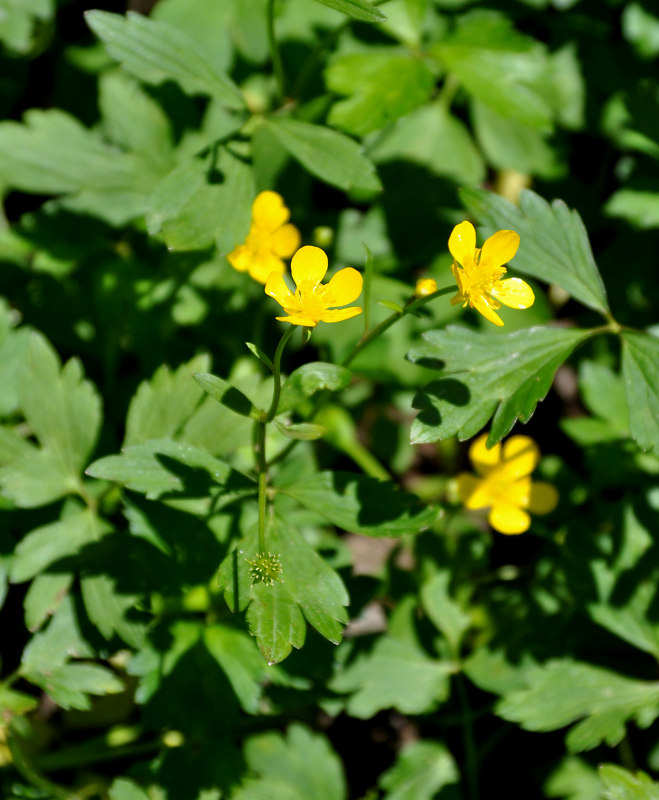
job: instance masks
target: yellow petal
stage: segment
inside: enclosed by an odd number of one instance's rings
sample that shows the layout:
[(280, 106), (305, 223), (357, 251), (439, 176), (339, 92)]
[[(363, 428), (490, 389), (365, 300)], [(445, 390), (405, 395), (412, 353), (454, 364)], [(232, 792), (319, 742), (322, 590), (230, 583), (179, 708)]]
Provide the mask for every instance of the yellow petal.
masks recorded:
[(488, 518), (489, 524), (498, 531), (504, 534), (519, 534), (525, 532), (530, 527), (531, 521), (529, 514), (516, 506), (504, 503), (496, 503), (489, 512)]
[(286, 284), (282, 275), (277, 272), (273, 272), (268, 277), (265, 284), (265, 293), (276, 300), (282, 307), (290, 307), (291, 303), (295, 300), (295, 297)]
[(448, 246), (451, 254), (457, 262), (463, 263), (467, 257), (473, 258), (476, 248), (476, 232), (474, 227), (469, 221), (464, 221), (454, 227), (449, 239)]
[[(516, 480), (511, 480), (499, 494), (496, 502), (500, 502), (518, 507), (524, 509), (528, 509), (531, 492), (531, 479), (527, 477)], [(505, 475), (503, 479), (505, 482)]]
[(290, 258), (298, 248), (300, 243), (300, 234), (298, 230), (294, 225), (289, 224), (283, 226), (272, 233), (270, 244), (274, 253), (281, 258)]
[(504, 324), (500, 317), (490, 306), (482, 291), (472, 291), (469, 297), (471, 305), (489, 321), (498, 326), (503, 326)]
[(285, 205), (282, 197), (278, 193), (271, 191), (264, 191), (257, 196), (252, 206), (252, 219), (254, 224), (260, 228), (267, 231), (273, 231), (285, 224), (288, 220), (290, 216), (290, 212)]
[(532, 288), (524, 281), (518, 278), (507, 278), (509, 279), (500, 280), (495, 283), (494, 287), (490, 290), (490, 294), (506, 306), (517, 309), (525, 309), (533, 305), (535, 298)]
[(501, 444), (497, 443), (492, 448), (488, 449), (485, 445), (489, 434), (485, 433), (474, 440), (469, 449), (469, 457), (477, 472), (483, 475), (487, 475), (494, 468), (498, 466), (501, 459)]
[(343, 309), (336, 309), (323, 311), (320, 316), (320, 320), (329, 323), (338, 322), (346, 320), (356, 316), (362, 313), (362, 308), (354, 306)]
[(272, 272), (283, 275), (285, 271), (285, 266), (282, 260), (278, 258), (272, 253), (262, 251), (251, 258), (249, 266), (249, 273), (251, 278), (264, 285)]
[(477, 489), (482, 480), (469, 473), (460, 473), (457, 477), (457, 489), (459, 498), (462, 503), (466, 505), (469, 499)]
[(538, 447), (534, 440), (527, 436), (517, 435), (508, 439), (504, 445), (503, 450), (503, 456), (504, 468), (507, 476), (514, 480), (530, 475), (537, 465), (540, 459), (540, 452)]
[(340, 270), (332, 277), (327, 286), (328, 306), (343, 306), (353, 302), (358, 298), (362, 291), (363, 281), (362, 275), (354, 268), (349, 267)]
[(484, 265), (493, 266), (500, 266), (506, 264), (513, 258), (517, 251), (519, 246), (520, 238), (516, 232), (509, 230), (500, 230), (487, 239), (481, 248), (480, 263)]
[(251, 258), (251, 252), (244, 244), (238, 246), (230, 253), (226, 257), (229, 262), (237, 271), (244, 272), (249, 269)]
[(550, 484), (545, 482), (536, 482), (531, 485), (530, 499), (528, 508), (532, 513), (543, 514), (549, 513), (556, 507), (559, 497), (557, 490)]
[(328, 264), (328, 260), (327, 256), (323, 250), (317, 247), (311, 246), (305, 246), (298, 250), (293, 257), (291, 264), (291, 272), (297, 288), (305, 281), (309, 281), (314, 284), (320, 283), (327, 272)]
[(318, 321), (302, 313), (298, 313), (283, 317), (275, 317), (279, 321), (287, 322), (291, 324), (307, 327), (315, 327)]

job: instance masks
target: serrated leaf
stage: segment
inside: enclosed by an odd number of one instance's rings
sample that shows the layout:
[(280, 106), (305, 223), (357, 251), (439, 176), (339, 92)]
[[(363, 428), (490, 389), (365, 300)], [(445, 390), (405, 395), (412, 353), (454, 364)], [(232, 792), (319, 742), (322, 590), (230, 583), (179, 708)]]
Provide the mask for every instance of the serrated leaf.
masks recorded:
[(462, 638), (471, 625), (471, 619), (449, 594), (450, 574), (447, 570), (441, 570), (421, 586), (421, 597), (424, 609), (436, 627), (443, 633), (451, 648), (451, 652), (458, 655)]
[(326, 433), (326, 429), (319, 425), (312, 423), (307, 423), (285, 424), (279, 420), (275, 420), (275, 424), (278, 430), (287, 437), (296, 440), (316, 440), (323, 437)]
[(351, 189), (362, 189), (374, 191), (380, 191), (382, 187), (372, 163), (363, 153), (358, 143), (344, 135), (325, 127), (282, 117), (273, 117), (264, 124), (286, 151), (308, 171), (325, 182), (347, 191)]
[(346, 800), (346, 785), (340, 760), (325, 737), (298, 723), (294, 723), (288, 727), (286, 735), (274, 731), (254, 735), (247, 740), (245, 747), (245, 757), (251, 772), (256, 775), (256, 779), (247, 779), (232, 796), (233, 800), (260, 800), (266, 797), (270, 800), (309, 800), (316, 797), (325, 800)]
[(18, 391), (21, 408), (30, 431), (39, 439), (40, 449), (8, 429), (0, 429), (0, 462), (5, 464), (0, 471), (0, 482), (3, 494), (21, 507), (38, 506), (80, 489), (82, 469), (95, 445), (101, 421), (101, 408), (100, 399), (93, 384), (85, 379), (80, 361), (71, 358), (61, 369), (59, 358), (47, 340), (40, 334), (33, 332), (30, 336), (26, 357), (18, 376)]
[(622, 340), (622, 370), (629, 412), (629, 422), (631, 435), (643, 450), (652, 450), (659, 455), (659, 339), (649, 334), (635, 331), (624, 331), (621, 336)]
[(242, 392), (227, 381), (214, 375), (207, 373), (195, 373), (193, 376), (195, 382), (209, 395), (218, 402), (238, 414), (256, 419), (260, 418), (262, 414)]
[(48, 617), (53, 615), (68, 592), (73, 582), (74, 577), (72, 573), (44, 573), (36, 576), (31, 583), (24, 600), (25, 624), (29, 631), (34, 632), (42, 626)]
[(164, 494), (181, 493), (194, 497), (207, 496), (211, 488), (219, 484), (227, 491), (251, 491), (254, 485), (250, 480), (233, 470), (224, 462), (213, 457), (205, 451), (187, 444), (164, 440), (155, 440), (142, 445), (135, 445), (124, 449), (121, 455), (107, 456), (96, 461), (88, 467), (86, 473), (93, 477), (117, 482), (134, 491), (145, 493), (148, 498), (154, 499)]
[(92, 706), (88, 695), (103, 695), (120, 693), (125, 688), (121, 681), (107, 668), (94, 664), (84, 664), (70, 662), (51, 669), (47, 672), (26, 675), (30, 681), (41, 687), (52, 699), (56, 704), (65, 709), (89, 710)]
[(367, 0), (315, 0), (328, 7), (339, 11), (355, 19), (367, 22), (381, 22), (386, 20), (386, 16), (375, 6)]
[(348, 368), (325, 362), (309, 362), (296, 369), (287, 379), (282, 387), (277, 413), (284, 413), (294, 408), (305, 399), (322, 390), (338, 392), (344, 389), (349, 385), (352, 375)]
[(72, 598), (68, 594), (62, 601), (58, 609), (44, 630), (34, 635), (27, 644), (21, 657), (21, 669), (27, 676), (42, 673), (47, 674), (51, 669), (66, 664), (69, 658), (90, 658), (94, 655), (93, 651), (82, 635), (77, 619)]
[(476, 11), (458, 18), (455, 29), (432, 48), (432, 52), (447, 71), (455, 76), (471, 95), (486, 103), (503, 116), (510, 117), (520, 122), (547, 130), (551, 129), (554, 117), (557, 112), (554, 82), (550, 78), (551, 62), (543, 45), (515, 30), (506, 16), (492, 11)]
[(556, 283), (581, 303), (607, 316), (609, 311), (605, 288), (593, 256), (586, 230), (578, 213), (560, 200), (554, 200), (551, 204), (532, 191), (524, 189), (520, 194), (519, 207), (502, 197), (484, 190), (465, 188), (460, 193), (465, 206), (484, 228), (483, 234), (487, 236), (500, 229), (512, 229), (520, 235), (520, 247), (511, 264), (512, 269), (547, 282)]
[(633, 718), (640, 727), (648, 727), (659, 715), (659, 683), (631, 679), (606, 669), (566, 659), (550, 661), (539, 667), (530, 669), (525, 676), (527, 688), (510, 693), (496, 706), (496, 713), (505, 719), (515, 722), (528, 731), (553, 731), (578, 722), (566, 736), (568, 751), (573, 753), (591, 749), (604, 742), (613, 747), (625, 737), (625, 723)]
[(216, 68), (200, 49), (197, 42), (181, 30), (161, 21), (155, 20), (140, 14), (130, 12), (125, 16), (98, 10), (86, 12), (85, 17), (89, 26), (103, 42), (110, 55), (122, 64), (127, 71), (146, 83), (159, 84), (167, 80), (174, 80), (187, 92), (193, 94), (200, 93), (212, 96), (229, 108), (244, 108), (244, 101), (239, 89), (227, 75)]
[(351, 693), (346, 702), (346, 709), (350, 715), (362, 719), (368, 719), (383, 709), (394, 708), (405, 714), (421, 714), (435, 709), (449, 694), (449, 676), (454, 669), (452, 665), (430, 657), (414, 644), (389, 637), (384, 637), (377, 640), (371, 652), (357, 656), (354, 662), (336, 672), (329, 685), (334, 692)]
[(431, 442), (457, 435), (462, 440), (470, 438), (482, 428), (494, 413), (488, 440), (489, 447), (508, 434), (518, 418), (525, 423), (532, 416), (538, 402), (545, 397), (551, 385), (555, 371), (580, 342), (593, 335), (588, 331), (535, 327), (504, 335), (490, 336), (450, 325), (445, 331), (432, 331), (424, 334), (427, 344), (409, 352), (408, 359), (414, 363), (427, 366), (443, 363), (439, 379), (431, 382), (414, 398), (413, 406), (421, 411), (412, 426), (411, 437), (413, 444)]
[(264, 662), (252, 639), (242, 631), (224, 625), (214, 624), (204, 628), (203, 639), (207, 649), (216, 660), (227, 677), (244, 710), (252, 715), (258, 713), (262, 692), (262, 685), (266, 675), (267, 666)]
[(85, 545), (97, 541), (111, 529), (109, 524), (86, 509), (75, 514), (71, 514), (56, 522), (37, 528), (26, 535), (17, 546), (12, 564), (12, 582), (19, 583), (33, 578), (53, 563), (63, 558), (74, 555)]
[(245, 238), (249, 229), (252, 202), (255, 194), (253, 171), (244, 161), (236, 157), (224, 146), (187, 160), (178, 165), (158, 183), (146, 204), (147, 228), (152, 235), (160, 234), (170, 250), (179, 251), (205, 249), (217, 242), (220, 251), (225, 253)]
[(283, 522), (276, 519), (267, 527), (267, 550), (279, 556), (282, 569), (280, 579), (272, 584), (252, 582), (249, 563), (256, 556), (258, 549), (258, 532), (254, 528), (224, 560), (219, 571), (218, 584), (223, 591), (228, 605), (235, 611), (247, 608), (247, 621), (261, 651), (268, 663), (276, 663), (284, 659), (293, 647), (300, 648), (304, 642), (305, 634), (304, 619), (326, 638), (335, 643), (341, 640), (343, 625), (348, 621), (345, 607), (349, 602), (347, 592), (339, 576), (316, 552), (295, 529), (286, 527)]
[(437, 517), (437, 509), (423, 505), (414, 495), (398, 490), (393, 484), (354, 473), (331, 471), (314, 474), (303, 480), (283, 487), (280, 491), (293, 497), (305, 506), (343, 530), (377, 537), (388, 536), (399, 536), (406, 533), (417, 533), (431, 524)]
[(329, 115), (329, 123), (361, 137), (382, 128), (387, 124), (409, 113), (426, 102), (434, 86), (434, 75), (425, 62), (397, 48), (370, 49), (368, 53), (351, 53), (337, 57), (324, 72), (328, 88), (332, 91), (349, 97), (334, 104)]
[(622, 767), (612, 764), (602, 764), (599, 768), (599, 776), (603, 786), (603, 792), (602, 797), (606, 800), (659, 800), (659, 783), (654, 782), (648, 775), (640, 771), (633, 773)]
[(193, 379), (194, 374), (208, 369), (210, 361), (207, 355), (201, 355), (182, 365), (173, 372), (166, 364), (158, 368), (151, 379), (142, 382), (131, 401), (126, 419), (125, 446), (142, 444), (150, 440), (175, 438), (198, 407), (203, 397), (203, 393)]
[(439, 741), (415, 741), (401, 751), (394, 765), (380, 776), (379, 785), (386, 791), (385, 800), (432, 800), (443, 787), (459, 782), (459, 775), (455, 761), (446, 747)]

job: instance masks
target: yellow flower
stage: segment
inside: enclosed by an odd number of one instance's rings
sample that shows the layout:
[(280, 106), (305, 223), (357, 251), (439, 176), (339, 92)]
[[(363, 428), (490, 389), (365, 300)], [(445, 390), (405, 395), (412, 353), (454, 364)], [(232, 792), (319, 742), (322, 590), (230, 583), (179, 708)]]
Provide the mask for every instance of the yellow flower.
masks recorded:
[(276, 300), (284, 309), (288, 315), (276, 319), (300, 326), (315, 327), (319, 321), (330, 322), (339, 322), (355, 316), (362, 312), (362, 308), (354, 307), (338, 309), (337, 306), (344, 306), (356, 300), (362, 291), (363, 280), (361, 274), (353, 268), (345, 268), (338, 271), (327, 284), (320, 283), (328, 270), (328, 259), (323, 250), (313, 246), (305, 246), (296, 252), (291, 263), (291, 272), (297, 288), (295, 293), (291, 292), (280, 273), (273, 273), (268, 277), (265, 287), (265, 292)]
[(553, 510), (558, 503), (558, 493), (552, 485), (544, 482), (532, 482), (530, 476), (540, 458), (539, 448), (530, 437), (518, 435), (511, 437), (503, 446), (499, 443), (490, 449), (485, 448), (488, 434), (483, 434), (472, 443), (469, 452), (470, 458), (479, 477), (464, 472), (457, 476), (458, 492), (461, 502), (469, 509), (489, 508), (488, 521), (493, 528), (504, 534), (518, 534), (527, 530), (532, 522), (529, 513), (544, 514)]
[(437, 282), (432, 278), (422, 278), (417, 281), (414, 294), (418, 297), (423, 297), (434, 293), (437, 289)]
[(285, 270), (283, 259), (289, 259), (300, 245), (300, 234), (296, 227), (287, 223), (290, 217), (290, 211), (285, 205), (283, 199), (278, 193), (271, 191), (264, 191), (257, 196), (252, 206), (252, 217), (251, 226), (246, 241), (228, 254), (227, 259), (234, 268), (241, 272), (247, 271), (254, 280), (264, 284), (271, 273), (275, 272), (282, 276)]
[(504, 265), (514, 257), (519, 246), (520, 237), (516, 232), (508, 230), (500, 230), (487, 239), (481, 248), (476, 248), (476, 232), (473, 225), (466, 220), (454, 227), (449, 239), (449, 249), (454, 259), (452, 269), (458, 288), (458, 293), (450, 300), (453, 305), (460, 303), (474, 308), (490, 321), (499, 326), (504, 324), (496, 311), (503, 304), (511, 308), (526, 309), (532, 305), (535, 298), (531, 287), (524, 281), (518, 278), (501, 279), (507, 270)]

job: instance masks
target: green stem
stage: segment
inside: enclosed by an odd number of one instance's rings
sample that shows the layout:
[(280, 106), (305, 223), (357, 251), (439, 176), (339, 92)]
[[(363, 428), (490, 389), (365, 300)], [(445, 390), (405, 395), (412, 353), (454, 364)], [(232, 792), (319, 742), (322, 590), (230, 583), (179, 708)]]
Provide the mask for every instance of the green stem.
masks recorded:
[(286, 344), (296, 329), (291, 324), (282, 336), (277, 346), (272, 362), (273, 382), (273, 392), (272, 399), (269, 409), (261, 419), (255, 421), (255, 446), (258, 476), (258, 527), (259, 553), (266, 553), (266, 511), (267, 489), (266, 432), (268, 422), (272, 421), (276, 415), (281, 392), (281, 359)]
[(457, 691), (463, 716), (462, 729), (466, 763), (466, 781), (468, 789), (468, 793), (471, 800), (478, 800), (479, 796), (478, 777), (478, 759), (472, 721), (473, 716), (469, 702), (465, 681), (462, 673), (457, 673), (456, 678)]
[(410, 301), (399, 311), (394, 312), (364, 336), (359, 341), (342, 361), (341, 366), (348, 366), (360, 352), (376, 339), (397, 321), (407, 314), (413, 313), (422, 306), (440, 296), (457, 291), (457, 286), (453, 285), (438, 290), (433, 293)]
[(274, 21), (274, 10), (275, 0), (268, 0), (267, 11), (267, 23), (269, 47), (275, 76), (277, 83), (280, 100), (284, 100), (286, 96), (286, 81), (284, 68), (275, 34)]
[(78, 800), (78, 795), (63, 787), (50, 781), (42, 775), (33, 767), (25, 753), (22, 746), (22, 739), (15, 731), (11, 731), (7, 741), (12, 758), (13, 765), (19, 774), (35, 788), (43, 790), (53, 797), (60, 798), (63, 800)]

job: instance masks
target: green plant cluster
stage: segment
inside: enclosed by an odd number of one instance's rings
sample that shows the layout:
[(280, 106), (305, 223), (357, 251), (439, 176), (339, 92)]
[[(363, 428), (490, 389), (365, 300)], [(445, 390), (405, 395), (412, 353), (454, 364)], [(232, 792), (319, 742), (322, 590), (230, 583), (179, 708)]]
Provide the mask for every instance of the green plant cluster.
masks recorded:
[[(173, 0), (92, 6), (83, 0), (0, 0), (0, 189), (4, 200), (0, 217), (0, 797), (4, 800), (467, 800), (540, 797), (573, 800), (657, 800), (659, 794), (659, 529), (659, 79), (659, 9), (649, 0)], [(233, 268), (225, 257), (249, 235), (253, 200), (264, 190), (280, 192), (303, 241), (329, 252), (331, 272), (350, 265), (365, 276), (359, 317), (306, 329), (274, 320), (282, 310), (255, 280)], [(527, 432), (544, 453), (536, 474), (559, 490), (559, 505), (521, 536), (502, 536), (460, 502), (457, 475), (470, 470), (467, 441), (486, 431), (490, 446)], [(475, 223), (480, 243), (500, 229), (517, 231), (522, 243), (509, 268), (532, 284), (536, 302), (527, 310), (501, 309), (502, 329), (448, 299), (455, 290), (447, 242), (452, 228), (466, 218)], [(434, 278), (438, 291), (415, 299), (418, 278)]]

